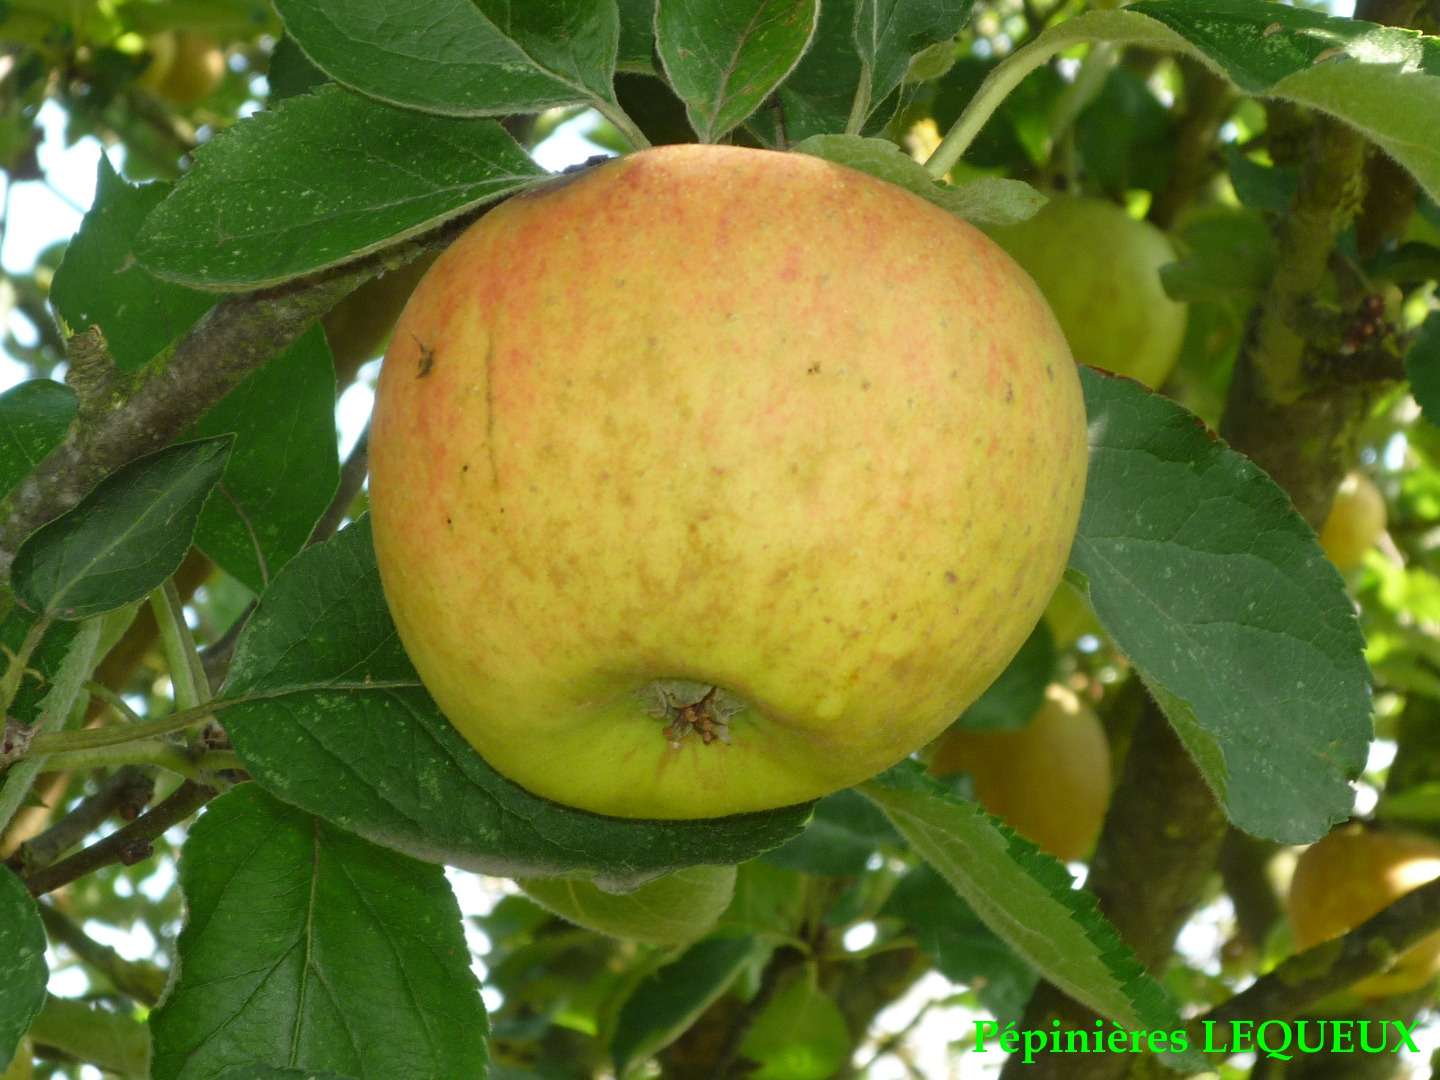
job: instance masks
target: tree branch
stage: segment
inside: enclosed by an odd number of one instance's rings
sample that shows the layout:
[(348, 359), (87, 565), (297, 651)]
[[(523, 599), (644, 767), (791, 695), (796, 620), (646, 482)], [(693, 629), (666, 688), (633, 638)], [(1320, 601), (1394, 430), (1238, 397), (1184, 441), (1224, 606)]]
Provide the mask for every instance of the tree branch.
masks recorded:
[(64, 442), (39, 464), (3, 504), (4, 520), (0, 527), (0, 577), (6, 576), (20, 542), (36, 528), (76, 505), (100, 479), (136, 457), (169, 444), (260, 365), (289, 346), (339, 300), (379, 272), (405, 264), (428, 250), (439, 250), (477, 215), (467, 215), (421, 240), (412, 240), (318, 276), (221, 300), (181, 340), (171, 355), (139, 373), (119, 399), (89, 423), (73, 425)]
[(43, 833), (22, 843), (6, 864), (23, 876), (50, 865), (66, 851), (80, 842), (114, 813), (133, 821), (150, 801), (154, 793), (154, 771), (136, 766), (128, 766), (118, 770), (103, 781), (95, 793), (82, 799), (72, 810)]
[(31, 895), (40, 896), (107, 865), (118, 862), (128, 865), (150, 856), (152, 842), (174, 825), (186, 819), (217, 794), (215, 790), (188, 780), (179, 786), (173, 794), (134, 822), (114, 832), (95, 844), (58, 863), (38, 871), (25, 879)]
[(1288, 1018), (1329, 995), (1345, 989), (1361, 979), (1386, 971), (1400, 955), (1440, 929), (1440, 878), (1411, 891), (1346, 934), (1289, 957), (1268, 974), (1193, 1022), (1192, 1029), (1198, 1032), (1203, 1021), (1216, 1021), (1216, 1032), (1227, 1030), (1231, 1019)]

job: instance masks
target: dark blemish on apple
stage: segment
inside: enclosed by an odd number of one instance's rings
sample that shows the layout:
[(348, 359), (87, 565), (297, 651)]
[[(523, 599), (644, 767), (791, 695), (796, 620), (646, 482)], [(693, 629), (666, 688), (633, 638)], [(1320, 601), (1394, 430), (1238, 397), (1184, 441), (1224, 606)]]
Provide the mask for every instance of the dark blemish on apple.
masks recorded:
[(821, 364), (817, 361), (809, 366), (806, 370), (807, 374), (812, 375), (819, 374), (821, 370)]
[(867, 391), (871, 388), (871, 384), (869, 380), (862, 380), (860, 387), (862, 392)]
[(947, 583), (953, 585), (958, 582), (958, 578), (954, 571), (947, 570), (944, 576)]
[(416, 344), (419, 351), (417, 378), (425, 378), (430, 374), (434, 364), (434, 351), (416, 338)]
[(453, 519), (447, 515), (446, 520), (446, 525), (453, 528)]
[(1012, 403), (1014, 399), (1013, 385), (1008, 380), (1005, 384), (1005, 390), (1004, 399), (1006, 403)]
[(468, 473), (470, 467), (468, 463), (462, 465), (462, 473)]
[(1054, 372), (1052, 363), (1047, 363), (1045, 368), (1048, 379), (1053, 382), (1054, 378)]

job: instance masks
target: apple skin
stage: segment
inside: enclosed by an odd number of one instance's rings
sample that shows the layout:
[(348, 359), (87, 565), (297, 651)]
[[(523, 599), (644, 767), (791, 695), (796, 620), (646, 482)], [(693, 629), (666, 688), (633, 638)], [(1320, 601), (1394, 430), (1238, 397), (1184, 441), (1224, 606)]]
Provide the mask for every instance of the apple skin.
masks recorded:
[(1337, 490), (1330, 510), (1319, 534), (1320, 542), (1327, 555), (1338, 569), (1347, 571), (1358, 568), (1386, 528), (1387, 512), (1384, 497), (1372, 481), (1362, 473), (1353, 470), (1342, 481)]
[(939, 776), (970, 772), (977, 801), (1039, 847), (1067, 863), (1088, 857), (1098, 839), (1111, 793), (1111, 757), (1105, 732), (1094, 712), (1067, 689), (1052, 685), (1040, 710), (1025, 727), (1013, 730), (974, 730), (955, 727), (938, 743), (930, 762), (930, 773)]
[[(814, 157), (731, 147), (673, 145), (629, 155), (508, 201), (483, 217), (442, 254), (405, 307), (381, 372), (371, 438), (371, 501), (378, 568), (400, 638), (439, 708), (494, 768), (535, 794), (598, 813), (641, 818), (706, 818), (795, 804), (865, 780), (931, 740), (1001, 672), (1040, 616), (1066, 562), (1082, 502), (1087, 458), (1084, 406), (1074, 362), (1042, 297), (1016, 265), (980, 232), (903, 189)], [(724, 740), (671, 722), (713, 687)]]
[[(1423, 835), (1397, 831), (1374, 831), (1348, 825), (1334, 831), (1306, 849), (1298, 859), (1289, 889), (1287, 907), (1297, 950), (1303, 950), (1346, 933), (1405, 894), (1440, 875), (1440, 843)], [(1367, 999), (1406, 993), (1423, 987), (1440, 972), (1440, 932), (1436, 932), (1406, 951), (1389, 971), (1354, 983), (1349, 992)]]
[(193, 105), (209, 96), (218, 88), (225, 71), (224, 55), (217, 40), (211, 35), (202, 31), (178, 30), (159, 33), (146, 44), (154, 59), (137, 80), (140, 84), (170, 103), (181, 106)]
[(1134, 379), (1157, 390), (1173, 370), (1183, 342), (1187, 314), (1185, 305), (1168, 298), (1162, 287), (1158, 269), (1177, 258), (1166, 235), (1149, 223), (1136, 220), (1111, 202), (1093, 198), (1057, 195), (1025, 223), (991, 230), (991, 236), (1031, 274), (1054, 310), (1077, 361)]

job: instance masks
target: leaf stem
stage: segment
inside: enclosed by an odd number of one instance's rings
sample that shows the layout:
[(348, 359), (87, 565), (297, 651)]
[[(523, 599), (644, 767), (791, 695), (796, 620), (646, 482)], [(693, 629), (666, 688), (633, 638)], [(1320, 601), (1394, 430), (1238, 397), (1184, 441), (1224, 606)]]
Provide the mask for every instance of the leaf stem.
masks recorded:
[(8, 716), (10, 709), (22, 681), (30, 659), (41, 642), (51, 623), (47, 616), (41, 616), (28, 630), (18, 651), (11, 656), (9, 665), (0, 684), (0, 717)]
[(633, 150), (640, 150), (648, 148), (652, 145), (640, 129), (618, 103), (596, 98), (593, 104), (597, 111), (614, 125), (630, 143)]
[(151, 593), (150, 602), (170, 674), (176, 705), (180, 710), (187, 710), (204, 704), (210, 697), (210, 689), (192, 636), (184, 618), (183, 606), (173, 579), (167, 579), (165, 583)]

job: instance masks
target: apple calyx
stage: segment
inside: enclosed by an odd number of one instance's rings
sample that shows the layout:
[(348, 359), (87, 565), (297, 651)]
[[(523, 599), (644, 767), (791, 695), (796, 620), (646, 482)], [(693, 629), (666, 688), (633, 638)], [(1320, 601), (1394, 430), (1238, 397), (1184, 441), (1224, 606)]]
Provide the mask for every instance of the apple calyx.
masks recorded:
[[(694, 699), (694, 684), (686, 680), (655, 681), (647, 689), (658, 699), (661, 716), (669, 722), (661, 733), (671, 749), (678, 750), (687, 736), (693, 733), (699, 736), (703, 745), (708, 746), (717, 741), (730, 745), (729, 718), (745, 707), (717, 685), (710, 684), (700, 697)], [(687, 704), (680, 704), (687, 698), (691, 698)]]

